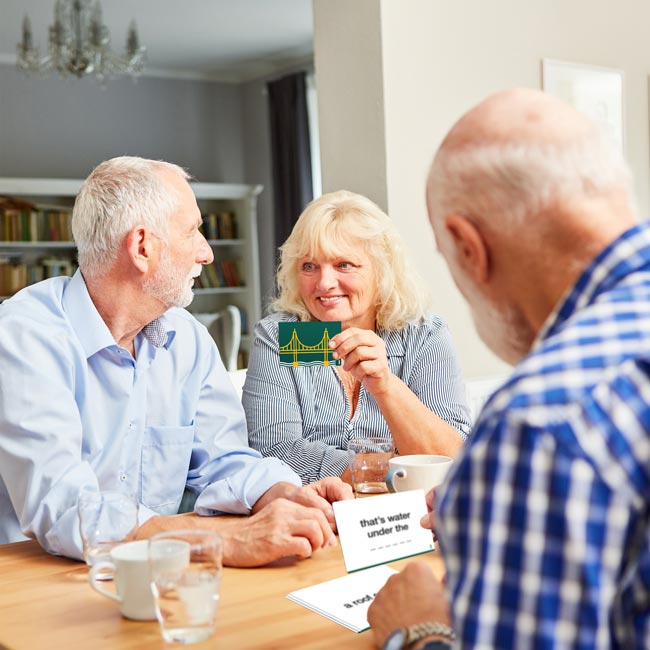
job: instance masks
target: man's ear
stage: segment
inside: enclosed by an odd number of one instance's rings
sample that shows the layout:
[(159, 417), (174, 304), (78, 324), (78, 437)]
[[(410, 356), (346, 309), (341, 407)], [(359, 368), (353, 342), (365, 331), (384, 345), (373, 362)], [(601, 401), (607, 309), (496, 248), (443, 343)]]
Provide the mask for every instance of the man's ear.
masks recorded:
[(458, 215), (450, 215), (445, 218), (445, 228), (452, 238), (456, 251), (458, 264), (479, 283), (485, 283), (488, 279), (490, 271), (489, 249), (483, 236), (474, 224), (465, 217)]
[(126, 244), (127, 254), (136, 268), (141, 272), (146, 272), (149, 268), (154, 248), (154, 238), (148, 230), (142, 225), (138, 225), (131, 229), (126, 236)]

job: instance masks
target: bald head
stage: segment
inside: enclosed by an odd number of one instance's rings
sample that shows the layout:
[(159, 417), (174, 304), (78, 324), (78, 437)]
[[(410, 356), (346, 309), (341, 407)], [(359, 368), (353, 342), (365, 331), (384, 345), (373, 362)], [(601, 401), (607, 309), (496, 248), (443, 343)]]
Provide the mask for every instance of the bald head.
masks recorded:
[(431, 168), (428, 183), (428, 199), (433, 218), (450, 211), (469, 216), (489, 227), (514, 227), (526, 217), (542, 212), (551, 205), (613, 191), (631, 194), (630, 176), (620, 150), (599, 126), (564, 102), (537, 90), (519, 88), (499, 92), (489, 97), (466, 113), (453, 127), (440, 146)]
[(455, 124), (442, 144), (441, 150), (461, 149), (467, 146), (508, 144), (525, 142), (531, 145), (543, 146), (562, 145), (569, 140), (579, 140), (585, 137), (592, 131), (594, 126), (589, 119), (565, 103), (543, 92), (531, 89), (519, 88), (499, 92), (489, 97), (468, 112)]
[(633, 206), (630, 176), (620, 150), (594, 122), (559, 100), (533, 89), (512, 89), (491, 96), (465, 114), (453, 127), (435, 155), (427, 183), (427, 206), (438, 245), (449, 267), (453, 278), (470, 305), (479, 334), (493, 351), (512, 364), (527, 352), (548, 315), (583, 270), (602, 249), (637, 221)]

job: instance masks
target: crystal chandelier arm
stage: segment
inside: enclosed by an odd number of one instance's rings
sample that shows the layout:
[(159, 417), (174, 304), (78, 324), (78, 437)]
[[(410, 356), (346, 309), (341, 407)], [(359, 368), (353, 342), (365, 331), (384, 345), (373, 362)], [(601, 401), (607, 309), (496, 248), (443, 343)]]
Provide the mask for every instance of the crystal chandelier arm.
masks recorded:
[(23, 19), (22, 34), (22, 51), (26, 53), (33, 51), (33, 39), (31, 27), (31, 23), (29, 18), (26, 14)]
[(146, 48), (140, 44), (135, 19), (130, 22), (127, 36), (126, 55), (126, 64), (133, 67), (137, 74), (141, 71), (146, 61)]

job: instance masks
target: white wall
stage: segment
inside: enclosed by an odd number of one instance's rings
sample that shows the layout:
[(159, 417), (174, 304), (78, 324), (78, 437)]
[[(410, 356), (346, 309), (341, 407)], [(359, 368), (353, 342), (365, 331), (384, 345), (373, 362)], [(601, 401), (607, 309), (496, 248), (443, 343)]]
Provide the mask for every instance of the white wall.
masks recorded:
[[(466, 377), (478, 377), (505, 372), (507, 368), (478, 338), (466, 304), (455, 287), (443, 259), (435, 251), (435, 241), (426, 216), (425, 201), (425, 186), (426, 174), (435, 148), (450, 124), (465, 110), (456, 103), (448, 123), (440, 120), (439, 113), (441, 86), (432, 82), (431, 62), (441, 59), (440, 41), (431, 37), (431, 27), (440, 20), (440, 4), (424, 0), (407, 0), (409, 11), (390, 2), (381, 3), (384, 86), (386, 119), (387, 177), (388, 213), (395, 219), (418, 268), (431, 290), (434, 311), (443, 316), (450, 326)], [(453, 57), (445, 56), (447, 67), (453, 67)]]
[(345, 189), (364, 194), (385, 209), (387, 200), (384, 102), (381, 63), (382, 59), (380, 21), (376, 0), (315, 0), (313, 5), (314, 19), (314, 46), (316, 82), (317, 87), (322, 180), (323, 192)]
[[(650, 167), (648, 141), (648, 73), (650, 65), (650, 40), (647, 36), (647, 26), (650, 22), (650, 5), (636, 0), (525, 0), (465, 0), (453, 3), (435, 0), (361, 0), (367, 11), (380, 12), (380, 51), (372, 62), (364, 58), (364, 43), (357, 45), (365, 64), (381, 71), (385, 117), (386, 203), (390, 216), (396, 220), (418, 267), (433, 290), (436, 310), (449, 322), (467, 378), (504, 372), (505, 368), (477, 338), (466, 307), (435, 250), (426, 216), (424, 189), (427, 168), (434, 151), (452, 124), (470, 107), (489, 93), (511, 86), (541, 87), (541, 59), (550, 58), (618, 68), (625, 70), (627, 156), (635, 176), (641, 212), (647, 215), (650, 191)], [(355, 32), (358, 9), (347, 9), (342, 1), (314, 0), (315, 58), (321, 116), (351, 83), (341, 54), (354, 58), (354, 38), (340, 42), (348, 32)], [(367, 160), (364, 150), (368, 135), (363, 126), (361, 136), (322, 150), (323, 177), (328, 178), (328, 168), (336, 167), (350, 188), (361, 192), (368, 175), (359, 176), (355, 170)], [(328, 66), (328, 82), (324, 89), (318, 76), (321, 67)], [(368, 47), (374, 52), (377, 35), (372, 35)], [(372, 79), (377, 71), (368, 69), (366, 79)], [(335, 24), (346, 24), (345, 31), (336, 31)], [(357, 90), (364, 94), (363, 79)], [(368, 26), (359, 26), (363, 37)], [(337, 125), (330, 123), (327, 128), (333, 132)]]

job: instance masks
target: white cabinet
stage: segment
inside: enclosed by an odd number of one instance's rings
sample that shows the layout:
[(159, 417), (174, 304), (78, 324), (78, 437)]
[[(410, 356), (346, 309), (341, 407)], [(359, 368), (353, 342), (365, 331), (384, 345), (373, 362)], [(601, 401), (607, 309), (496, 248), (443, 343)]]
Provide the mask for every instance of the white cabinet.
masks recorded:
[[(211, 215), (234, 214), (235, 238), (209, 238), (208, 242), (213, 248), (215, 259), (214, 265), (221, 284), (242, 286), (224, 286), (194, 289), (195, 298), (188, 309), (196, 314), (210, 313), (227, 305), (234, 305), (240, 309), (242, 316), (242, 357), (239, 366), (247, 367), (247, 355), (250, 345), (252, 328), (261, 316), (261, 302), (257, 223), (257, 197), (262, 190), (262, 185), (191, 183), (204, 219)], [(205, 269), (201, 277), (203, 282), (207, 273)], [(210, 236), (208, 229), (204, 227), (205, 236)], [(228, 269), (235, 269), (229, 276)]]
[[(194, 288), (195, 297), (188, 309), (209, 322), (209, 314), (229, 305), (237, 306), (242, 314), (242, 366), (246, 365), (246, 354), (250, 345), (250, 331), (261, 315), (261, 305), (257, 227), (257, 197), (263, 188), (257, 185), (205, 183), (191, 183), (204, 219), (223, 227), (212, 232), (204, 228), (215, 257), (214, 270), (204, 269), (201, 278), (202, 288)], [(33, 223), (30, 233), (18, 238), (15, 232), (16, 228), (30, 228), (30, 217), (24, 216), (13, 232), (0, 220), (0, 266), (25, 267), (29, 270), (47, 274), (67, 273), (74, 268), (75, 248), (72, 241), (57, 241), (60, 231), (55, 228), (51, 238), (48, 230), (41, 230), (36, 241), (8, 241), (12, 239), (34, 239), (35, 227)], [(80, 180), (11, 178), (0, 178), (0, 196), (27, 200), (46, 210), (50, 210), (65, 221), (65, 212), (71, 211), (75, 197), (82, 184)], [(45, 213), (37, 218), (54, 218)], [(56, 260), (63, 260), (60, 267), (55, 264)], [(65, 259), (71, 261), (66, 271)], [(8, 296), (0, 294), (0, 300)]]

